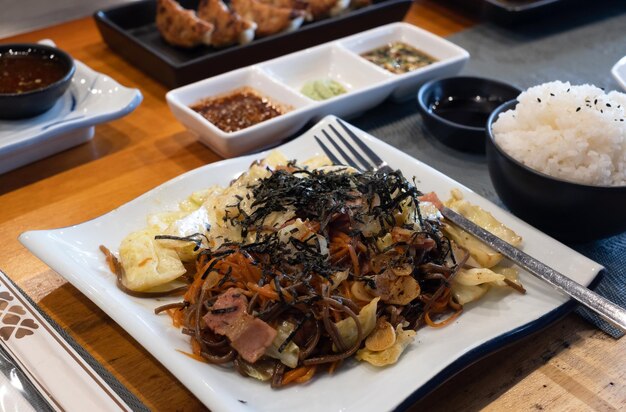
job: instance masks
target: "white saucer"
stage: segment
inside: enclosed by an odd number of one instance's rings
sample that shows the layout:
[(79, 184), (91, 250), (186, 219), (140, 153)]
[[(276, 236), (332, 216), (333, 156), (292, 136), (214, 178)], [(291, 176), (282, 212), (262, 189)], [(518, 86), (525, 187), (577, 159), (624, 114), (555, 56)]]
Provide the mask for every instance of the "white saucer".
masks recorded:
[[(94, 125), (122, 117), (135, 109), (143, 99), (139, 90), (124, 87), (111, 78), (95, 71), (79, 61), (75, 59), (76, 71), (69, 89), (50, 110), (36, 117), (20, 120), (0, 120), (0, 174), (51, 155), (89, 140), (94, 136)], [(39, 43), (54, 46), (53, 41), (44, 40)]]
[(624, 91), (626, 91), (626, 56), (623, 56), (613, 67), (611, 71), (614, 78)]

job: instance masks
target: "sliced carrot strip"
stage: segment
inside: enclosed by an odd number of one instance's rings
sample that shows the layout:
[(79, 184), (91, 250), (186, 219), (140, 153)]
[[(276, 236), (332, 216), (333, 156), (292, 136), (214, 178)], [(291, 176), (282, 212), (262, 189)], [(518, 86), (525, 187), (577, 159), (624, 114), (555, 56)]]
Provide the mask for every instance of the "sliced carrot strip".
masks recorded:
[(259, 293), (259, 295), (268, 298), (272, 300), (279, 300), (279, 298), (278, 293), (277, 293), (269, 288), (269, 285), (264, 285), (263, 287), (259, 287), (259, 286), (251, 282), (247, 282), (247, 287), (248, 289)]
[(440, 322), (436, 323), (431, 320), (430, 315), (430, 311), (426, 313), (425, 312), (424, 319), (427, 325), (436, 328), (442, 327), (446, 325), (454, 320), (462, 313), (463, 309), (461, 307), (461, 309), (457, 311), (444, 320)]
[(353, 267), (354, 273), (356, 276), (360, 276), (360, 268), (359, 264), (358, 257), (354, 248), (352, 245), (348, 245), (347, 248), (349, 252)]
[(311, 367), (307, 367), (303, 366), (292, 370), (285, 373), (282, 380), (282, 384), (284, 385), (288, 384), (305, 375)]
[[(287, 291), (286, 290), (282, 290), (283, 297), (288, 301), (292, 301), (293, 300), (293, 296)], [(270, 285), (270, 288), (274, 291), (275, 291), (279, 299), (280, 297), (277, 290), (276, 289), (275, 284), (273, 281)]]
[(318, 365), (314, 365), (309, 368), (309, 369), (306, 373), (306, 374), (294, 380), (295, 383), (304, 383), (310, 380), (314, 375), (316, 371), (316, 366)]
[(205, 359), (201, 356), (186, 352), (179, 349), (176, 349), (176, 351), (193, 359), (201, 362), (207, 363)]
[(171, 309), (166, 312), (169, 314), (172, 319), (172, 323), (174, 327), (179, 328), (183, 325), (184, 315), (185, 312), (183, 310), (175, 309)]
[(194, 338), (193, 338), (189, 341), (191, 341), (192, 350), (194, 355), (199, 356), (200, 356), (201, 350), (202, 349), (200, 343)]

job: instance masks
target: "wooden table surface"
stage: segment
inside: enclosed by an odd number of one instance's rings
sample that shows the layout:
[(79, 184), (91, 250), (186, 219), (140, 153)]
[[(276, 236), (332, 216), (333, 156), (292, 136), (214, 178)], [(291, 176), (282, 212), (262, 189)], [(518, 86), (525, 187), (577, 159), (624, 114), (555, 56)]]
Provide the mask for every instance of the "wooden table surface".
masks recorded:
[[(0, 268), (14, 280), (82, 345), (150, 408), (156, 410), (203, 410), (203, 405), (145, 350), (89, 300), (48, 267), (28, 252), (17, 240), (18, 234), (31, 229), (48, 229), (76, 224), (103, 214), (127, 202), (158, 185), (188, 170), (219, 160), (219, 156), (201, 144), (174, 119), (164, 100), (166, 89), (112, 52), (103, 42), (90, 17), (6, 39), (0, 42), (34, 41), (50, 37), (62, 48), (97, 71), (110, 75), (124, 85), (139, 88), (145, 99), (136, 111), (126, 117), (97, 127), (95, 138), (90, 142), (0, 176)], [(415, 404), (411, 410), (593, 410), (608, 411), (626, 409), (626, 339), (615, 341), (574, 315), (569, 315), (549, 328), (502, 350), (476, 363)], [(416, 2), (405, 19), (439, 35), (447, 35), (471, 26), (475, 21), (434, 2)]]

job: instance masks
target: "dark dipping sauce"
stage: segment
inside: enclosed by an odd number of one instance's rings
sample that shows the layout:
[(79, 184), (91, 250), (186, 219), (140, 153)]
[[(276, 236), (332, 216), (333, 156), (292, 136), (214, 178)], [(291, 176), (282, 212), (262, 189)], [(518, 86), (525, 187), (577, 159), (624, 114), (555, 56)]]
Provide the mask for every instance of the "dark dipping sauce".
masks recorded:
[(477, 96), (471, 97), (454, 97), (450, 96), (436, 101), (430, 108), (431, 112), (445, 119), (458, 124), (466, 126), (482, 128), (486, 127), (487, 120), (492, 111), (505, 102), (502, 98), (494, 97)]
[(360, 56), (394, 74), (401, 74), (409, 72), (431, 64), (437, 61), (435, 58), (413, 47), (402, 42), (394, 42), (367, 52)]
[(189, 107), (225, 132), (233, 132), (238, 131), (278, 116), (286, 112), (285, 108), (275, 104), (268, 99), (260, 95), (253, 89), (247, 87), (235, 90), (226, 95), (218, 97), (204, 99)]
[(62, 79), (68, 73), (68, 68), (65, 63), (53, 55), (46, 54), (35, 52), (30, 53), (25, 51), (13, 52), (10, 51), (0, 54), (0, 94), (18, 94), (40, 89), (44, 88)]

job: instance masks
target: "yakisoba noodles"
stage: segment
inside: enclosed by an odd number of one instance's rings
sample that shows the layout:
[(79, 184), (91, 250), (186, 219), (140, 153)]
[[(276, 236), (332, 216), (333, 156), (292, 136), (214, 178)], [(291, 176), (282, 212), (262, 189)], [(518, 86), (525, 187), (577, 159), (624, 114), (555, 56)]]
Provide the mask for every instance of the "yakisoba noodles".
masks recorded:
[[(263, 161), (255, 164), (227, 187), (216, 187), (194, 194), (175, 211), (149, 216), (147, 229), (128, 235), (119, 248), (120, 261), (103, 248), (123, 290), (141, 296), (153, 296), (170, 292), (183, 294), (182, 301), (157, 308), (156, 313), (167, 312), (191, 342), (190, 356), (209, 363), (230, 364), (243, 375), (270, 381), (273, 387), (309, 381), (319, 371), (333, 371), (351, 356), (377, 366), (393, 364), (412, 341), (419, 327), (443, 327), (461, 314), (466, 303), (481, 297), (491, 286), (511, 287), (523, 292), (515, 271), (498, 265), (503, 257), (476, 241), (460, 229), (448, 225), (437, 210), (437, 196), (421, 194), (400, 172), (360, 172), (346, 167), (326, 166), (326, 158), (317, 158), (303, 164), (288, 162), (276, 151)], [(522, 240), (488, 214), (455, 194), (447, 205), (516, 245)]]

